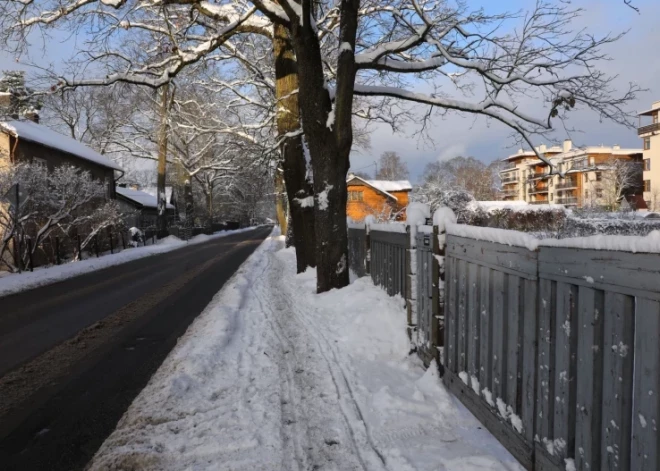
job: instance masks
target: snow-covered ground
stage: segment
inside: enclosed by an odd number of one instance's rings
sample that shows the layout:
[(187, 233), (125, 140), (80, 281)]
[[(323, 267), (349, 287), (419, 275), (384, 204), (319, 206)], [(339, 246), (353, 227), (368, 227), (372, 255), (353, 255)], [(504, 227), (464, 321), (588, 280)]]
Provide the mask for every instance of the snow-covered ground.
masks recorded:
[(60, 281), (86, 273), (153, 255), (171, 251), (186, 245), (202, 243), (215, 238), (223, 237), (233, 234), (251, 230), (255, 228), (245, 228), (236, 230), (223, 231), (210, 235), (201, 234), (192, 238), (187, 242), (172, 236), (160, 240), (154, 245), (127, 249), (115, 254), (109, 254), (96, 258), (91, 258), (76, 262), (71, 262), (57, 266), (38, 268), (33, 272), (25, 272), (18, 274), (0, 273), (0, 296), (11, 294)]
[(283, 249), (281, 236), (267, 239), (199, 316), (120, 421), (91, 463), (91, 470), (139, 469), (144, 470), (415, 470), (523, 470), (514, 459), (441, 384), (435, 365), (426, 371), (409, 349), (402, 298), (390, 296), (372, 285), (369, 279), (360, 279), (344, 289), (316, 296), (314, 271), (295, 276), (295, 256), (291, 249)]

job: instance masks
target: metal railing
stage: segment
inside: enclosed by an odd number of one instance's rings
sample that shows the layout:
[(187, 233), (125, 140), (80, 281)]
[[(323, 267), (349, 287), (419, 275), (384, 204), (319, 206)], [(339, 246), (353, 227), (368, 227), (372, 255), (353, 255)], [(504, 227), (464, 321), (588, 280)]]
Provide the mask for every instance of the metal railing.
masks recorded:
[(528, 194), (532, 195), (534, 194), (547, 193), (549, 192), (549, 188), (547, 187), (543, 188), (538, 188), (530, 189), (528, 192)]
[(558, 198), (556, 201), (557, 204), (572, 205), (576, 205), (578, 202), (578, 198)]
[(540, 178), (546, 178), (550, 176), (549, 172), (545, 171), (543, 172), (535, 172), (528, 175), (527, 178), (529, 180)]
[(530, 201), (529, 204), (536, 205), (549, 204), (549, 201), (545, 200), (541, 200), (539, 201)]
[(507, 183), (515, 183), (519, 181), (519, 176), (517, 175), (508, 177), (504, 178), (501, 178), (502, 183), (506, 184)]
[(653, 132), (660, 131), (660, 122), (656, 123), (655, 123), (638, 128), (638, 135), (640, 135)]
[(563, 182), (556, 185), (556, 189), (572, 189), (577, 187), (577, 181), (571, 180), (567, 180)]

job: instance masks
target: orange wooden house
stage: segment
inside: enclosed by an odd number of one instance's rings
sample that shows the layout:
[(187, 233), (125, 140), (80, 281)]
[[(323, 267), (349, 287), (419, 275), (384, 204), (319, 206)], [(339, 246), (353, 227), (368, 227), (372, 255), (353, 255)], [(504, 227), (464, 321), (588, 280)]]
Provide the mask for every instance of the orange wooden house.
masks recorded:
[(350, 174), (347, 181), (348, 198), (347, 203), (347, 216), (357, 222), (363, 221), (367, 215), (372, 215), (378, 220), (405, 220), (405, 209), (409, 201), (409, 194), (412, 189), (410, 182), (405, 180), (401, 181), (367, 180)]

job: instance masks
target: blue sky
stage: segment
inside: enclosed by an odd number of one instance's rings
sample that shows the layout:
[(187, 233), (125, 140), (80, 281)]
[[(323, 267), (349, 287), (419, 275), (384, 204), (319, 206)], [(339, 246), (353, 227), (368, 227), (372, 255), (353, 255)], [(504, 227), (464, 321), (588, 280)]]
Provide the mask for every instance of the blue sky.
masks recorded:
[[(638, 99), (628, 105), (631, 111), (640, 111), (649, 109), (652, 102), (660, 99), (660, 29), (657, 22), (660, 17), (660, 0), (634, 0), (635, 5), (642, 10), (640, 15), (624, 5), (622, 0), (572, 0), (573, 6), (585, 8), (586, 13), (582, 19), (591, 32), (601, 34), (631, 30), (625, 37), (605, 50), (614, 59), (601, 67), (611, 75), (619, 75), (619, 82), (623, 87), (629, 82), (635, 82), (649, 91), (638, 94)], [(379, 126), (371, 136), (371, 149), (352, 156), (351, 161), (353, 170), (370, 165), (363, 171), (373, 171), (373, 163), (382, 152), (390, 150), (398, 152), (407, 161), (412, 180), (418, 180), (426, 163), (451, 158), (460, 155), (469, 155), (486, 162), (505, 157), (516, 150), (508, 128), (498, 123), (488, 124), (485, 120), (459, 116), (453, 114), (445, 119), (435, 119), (431, 133), (436, 143), (433, 149), (413, 137), (395, 134), (386, 126)], [(617, 144), (628, 147), (641, 147), (641, 142), (635, 131), (612, 123), (600, 122), (598, 115), (582, 113), (571, 118), (571, 125), (581, 132), (569, 136), (563, 132), (557, 132), (553, 142), (536, 142), (550, 144), (572, 137), (576, 145), (610, 145)], [(490, 11), (515, 10), (533, 7), (535, 0), (506, 0), (496, 1), (482, 0), (481, 4)], [(410, 135), (415, 128), (409, 125), (408, 130)], [(471, 6), (480, 3), (472, 1)]]
[[(619, 75), (619, 83), (623, 86), (632, 80), (649, 91), (638, 94), (638, 99), (629, 104), (631, 112), (648, 109), (653, 101), (660, 100), (660, 54), (658, 50), (660, 35), (657, 20), (660, 16), (660, 0), (634, 0), (635, 5), (641, 9), (640, 15), (623, 4), (623, 0), (571, 0), (572, 6), (585, 8), (586, 13), (582, 19), (583, 25), (596, 34), (615, 33), (631, 30), (626, 36), (606, 50), (613, 60), (601, 66), (608, 74)], [(408, 163), (412, 181), (419, 178), (425, 165), (430, 162), (465, 155), (473, 156), (485, 162), (504, 157), (516, 150), (508, 129), (502, 125), (471, 117), (452, 114), (443, 119), (434, 119), (430, 132), (435, 142), (435, 147), (411, 137), (416, 128), (412, 125), (408, 126), (404, 133), (394, 134), (387, 126), (376, 127), (371, 137), (371, 148), (353, 155), (351, 159), (353, 170), (372, 165), (363, 171), (373, 171), (373, 162), (385, 151), (397, 151)], [(617, 144), (628, 147), (640, 147), (641, 143), (634, 130), (606, 122), (600, 122), (598, 116), (586, 113), (579, 113), (571, 119), (571, 125), (581, 132), (570, 136), (558, 131), (551, 144), (572, 136), (577, 145), (608, 145)], [(33, 36), (29, 59), (43, 66), (54, 66), (75, 53), (77, 41), (82, 39), (67, 34), (59, 33), (48, 41), (44, 51), (41, 37)], [(472, 0), (468, 3), (473, 7), (482, 6), (490, 12), (513, 11), (532, 8), (536, 0)], [(0, 52), (0, 69), (26, 69), (13, 56), (5, 52)]]

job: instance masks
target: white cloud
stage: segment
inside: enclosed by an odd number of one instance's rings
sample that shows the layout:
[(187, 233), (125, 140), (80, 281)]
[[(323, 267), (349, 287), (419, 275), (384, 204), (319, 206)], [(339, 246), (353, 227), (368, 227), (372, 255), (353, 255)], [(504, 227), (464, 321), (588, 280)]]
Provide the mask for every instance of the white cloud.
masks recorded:
[(461, 143), (457, 143), (449, 146), (441, 151), (437, 159), (439, 162), (449, 160), (455, 157), (462, 156), (468, 156), (467, 146)]

